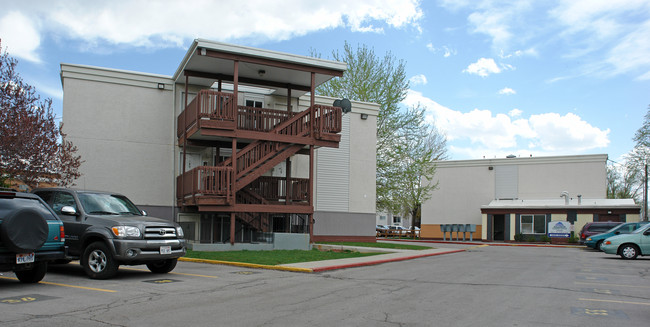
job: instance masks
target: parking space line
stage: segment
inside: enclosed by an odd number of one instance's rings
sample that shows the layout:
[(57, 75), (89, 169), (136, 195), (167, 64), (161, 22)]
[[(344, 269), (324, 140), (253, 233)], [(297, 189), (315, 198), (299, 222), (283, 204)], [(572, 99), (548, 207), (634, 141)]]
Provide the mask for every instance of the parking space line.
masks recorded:
[(634, 302), (626, 301), (614, 300), (594, 299), (580, 298), (577, 300), (584, 301), (604, 302), (612, 303), (627, 304), (643, 305), (650, 306), (650, 303), (642, 302)]
[(606, 283), (586, 282), (573, 282), (576, 284), (591, 285), (608, 286), (625, 287), (644, 288), (650, 288), (650, 286), (632, 285), (611, 284)]
[[(80, 286), (65, 284), (50, 282), (45, 281), (41, 281), (38, 283), (43, 284), (66, 287), (82, 289), (89, 290), (97, 291), (114, 293), (118, 291), (96, 288)], [(0, 279), (3, 279), (18, 280), (17, 278), (0, 276)]]
[[(167, 274), (181, 275), (197, 277), (212, 278), (220, 278), (216, 276), (202, 275), (196, 274), (182, 273), (174, 272), (170, 272)], [(147, 269), (131, 268), (121, 268), (119, 269), (131, 270), (140, 271), (144, 271), (148, 272), (151, 271)]]

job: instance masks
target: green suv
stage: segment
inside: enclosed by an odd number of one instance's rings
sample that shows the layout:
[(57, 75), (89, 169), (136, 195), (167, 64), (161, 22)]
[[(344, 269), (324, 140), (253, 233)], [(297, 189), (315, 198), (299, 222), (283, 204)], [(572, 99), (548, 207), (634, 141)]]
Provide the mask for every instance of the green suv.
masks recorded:
[(2, 188), (0, 192), (0, 272), (13, 271), (18, 279), (24, 283), (37, 283), (43, 279), (47, 271), (48, 261), (63, 260), (66, 256), (64, 229), (62, 222), (52, 210), (37, 196), (32, 194), (19, 192)]

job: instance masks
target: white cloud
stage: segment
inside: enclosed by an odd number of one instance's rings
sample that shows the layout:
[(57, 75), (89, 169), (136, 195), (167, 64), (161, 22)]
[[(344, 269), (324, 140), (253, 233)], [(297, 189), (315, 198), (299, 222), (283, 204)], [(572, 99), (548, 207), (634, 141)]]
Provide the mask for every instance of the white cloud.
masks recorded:
[(522, 111), (518, 109), (511, 110), (508, 115), (499, 113), (495, 114), (488, 110), (474, 109), (468, 112), (463, 112), (451, 109), (441, 105), (419, 92), (410, 90), (404, 102), (406, 106), (421, 105), (427, 108), (426, 117), (427, 121), (433, 123), (447, 135), (451, 151), (462, 155), (472, 153), (471, 157), (478, 157), (488, 154), (516, 153), (520, 155), (528, 155), (533, 152), (537, 155), (546, 154), (576, 154), (589, 150), (608, 146), (610, 129), (602, 130), (589, 124), (573, 113), (569, 113), (563, 116), (556, 113), (551, 113), (532, 115), (528, 118), (521, 117)]
[(501, 70), (494, 60), (495, 59), (489, 58), (481, 58), (476, 62), (471, 64), (462, 72), (465, 72), (478, 75), (482, 77), (486, 77), (490, 74), (494, 73), (494, 74), (502, 72)]
[(523, 112), (522, 110), (515, 108), (511, 110), (508, 113), (509, 116), (514, 118), (515, 117), (520, 117)]
[(3, 31), (1, 36), (3, 51), (8, 51), (12, 57), (17, 57), (25, 59), (32, 62), (41, 62), (41, 60), (36, 52), (40, 44), (40, 36), (35, 23), (28, 17), (17, 11), (10, 11), (0, 18), (0, 31)]
[(507, 87), (505, 87), (497, 92), (499, 93), (497, 94), (508, 95), (512, 95), (516, 94), (516, 91), (511, 88)]
[(413, 85), (426, 85), (427, 83), (427, 79), (425, 75), (421, 74), (411, 77), (409, 80), (412, 86)]
[(432, 52), (433, 53), (443, 52), (443, 57), (447, 58), (451, 56), (451, 55), (455, 55), (458, 54), (456, 50), (447, 46), (443, 46), (439, 48), (434, 47), (433, 43), (428, 43), (426, 46), (428, 50)]
[(32, 38), (23, 40), (29, 51), (19, 53), (24, 58), (34, 58), (39, 42), (39, 32), (46, 31), (58, 39), (77, 42), (86, 49), (109, 48), (113, 45), (123, 45), (154, 48), (171, 47), (183, 47), (191, 40), (198, 37), (227, 42), (240, 39), (248, 39), (257, 42), (285, 40), (319, 30), (345, 28), (357, 32), (373, 32), (380, 33), (386, 28), (403, 28), (412, 27), (419, 31), (419, 22), (423, 16), (419, 1), (415, 0), (388, 1), (380, 0), (361, 0), (357, 1), (335, 0), (324, 2), (289, 0), (268, 1), (264, 0), (232, 1), (204, 1), (189, 5), (185, 2), (136, 0), (132, 1), (118, 0), (107, 2), (97, 2), (80, 0), (56, 1), (37, 0), (28, 2), (12, 4), (16, 11), (0, 16), (3, 21), (22, 15), (21, 23), (10, 28), (2, 27), (3, 39), (24, 39), (24, 33), (32, 31)]

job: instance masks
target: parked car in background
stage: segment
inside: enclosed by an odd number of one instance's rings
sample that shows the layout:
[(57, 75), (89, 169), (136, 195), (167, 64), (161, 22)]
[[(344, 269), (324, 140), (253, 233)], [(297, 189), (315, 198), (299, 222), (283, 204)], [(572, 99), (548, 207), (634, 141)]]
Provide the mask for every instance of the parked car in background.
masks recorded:
[(0, 272), (13, 271), (20, 282), (27, 283), (36, 283), (42, 280), (47, 272), (48, 262), (65, 259), (65, 240), (63, 223), (49, 207), (37, 196), (32, 194), (19, 192), (2, 188), (0, 192)]
[(623, 223), (617, 226), (616, 226), (605, 232), (600, 234), (597, 234), (587, 237), (584, 243), (587, 246), (599, 250), (605, 239), (609, 238), (609, 237), (621, 234), (628, 234), (641, 227), (649, 222), (631, 222), (629, 223)]
[(145, 212), (141, 211), (126, 197), (121, 194), (97, 191), (85, 191), (61, 188), (42, 188), (31, 191), (43, 199), (54, 211), (64, 223), (66, 234), (66, 244), (68, 248), (68, 259), (78, 259), (89, 277), (95, 279), (106, 279), (115, 275), (120, 265), (136, 265), (145, 264), (152, 273), (167, 273), (173, 270), (177, 263), (177, 259), (186, 254), (186, 244), (182, 228), (176, 223), (162, 219), (146, 216)]
[(607, 254), (618, 254), (624, 259), (635, 259), (640, 255), (645, 256), (650, 254), (650, 224), (646, 224), (629, 234), (623, 234), (610, 237), (605, 240), (600, 248)]
[(590, 222), (586, 223), (580, 231), (579, 235), (580, 239), (579, 240), (580, 244), (584, 244), (587, 237), (598, 234), (603, 233), (618, 225), (622, 224), (622, 222), (616, 222), (609, 221), (605, 222)]

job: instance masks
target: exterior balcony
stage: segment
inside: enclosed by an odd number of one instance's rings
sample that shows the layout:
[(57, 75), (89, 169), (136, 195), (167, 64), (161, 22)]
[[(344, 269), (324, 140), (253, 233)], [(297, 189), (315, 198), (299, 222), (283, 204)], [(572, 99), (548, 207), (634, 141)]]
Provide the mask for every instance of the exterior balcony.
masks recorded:
[[(296, 212), (296, 207), (300, 207), (297, 212), (302, 212), (310, 207), (308, 201), (310, 196), (309, 179), (263, 176), (235, 192), (231, 186), (234, 175), (231, 167), (200, 166), (186, 172), (182, 175), (177, 177), (177, 205), (182, 206), (197, 206), (199, 211), (222, 211), (232, 211), (236, 198), (237, 212)], [(221, 208), (215, 210), (215, 206)]]
[(272, 109), (241, 106), (236, 106), (234, 94), (209, 90), (201, 90), (197, 96), (191, 101), (177, 119), (177, 136), (180, 143), (187, 141), (215, 141), (236, 138), (240, 140), (260, 140), (309, 145), (332, 147), (338, 147), (342, 125), (342, 113), (341, 108), (321, 105), (316, 105), (301, 112), (292, 112)]

